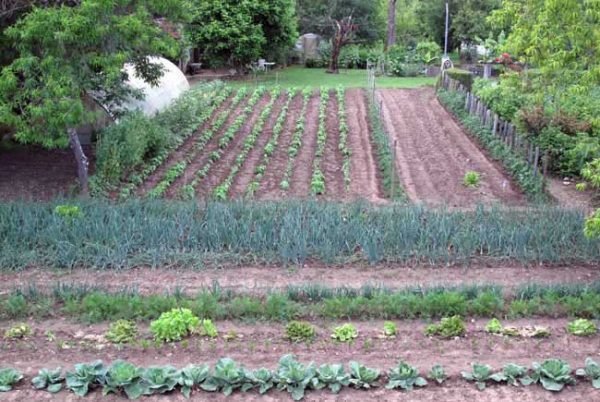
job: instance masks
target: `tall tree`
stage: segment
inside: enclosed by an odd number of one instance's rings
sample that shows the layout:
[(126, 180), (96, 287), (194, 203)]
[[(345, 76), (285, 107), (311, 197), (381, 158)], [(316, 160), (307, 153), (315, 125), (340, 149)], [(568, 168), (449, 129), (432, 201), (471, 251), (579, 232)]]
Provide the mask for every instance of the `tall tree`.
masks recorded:
[(388, 0), (388, 11), (387, 28), (387, 32), (385, 45), (384, 50), (386, 51), (390, 48), (395, 45), (397, 32), (396, 29), (397, 0)]
[(11, 64), (3, 68), (0, 77), (0, 122), (13, 127), (16, 131), (14, 138), (20, 142), (39, 144), (48, 148), (72, 146), (78, 165), (78, 173), (83, 194), (87, 192), (88, 165), (74, 128), (97, 118), (85, 105), (85, 97), (92, 94), (104, 104), (118, 105), (131, 97), (142, 95), (127, 86), (128, 75), (123, 71), (124, 64), (131, 63), (135, 66), (136, 74), (147, 82), (156, 83), (162, 74), (160, 66), (151, 62), (148, 56), (168, 53), (174, 57), (178, 56), (177, 43), (154, 23), (153, 15), (162, 15), (174, 22), (186, 21), (192, 10), (188, 2), (181, 0), (82, 0), (80, 5), (73, 7), (35, 8), (29, 14), (7, 30), (6, 34), (14, 43), (18, 56)]
[(356, 31), (357, 31), (357, 27), (353, 19), (352, 15), (351, 15), (340, 20), (332, 20), (332, 24), (334, 28), (334, 34), (331, 40), (332, 46), (332, 51), (330, 65), (328, 71), (329, 73), (338, 74), (339, 72), (339, 57), (343, 47), (351, 42)]

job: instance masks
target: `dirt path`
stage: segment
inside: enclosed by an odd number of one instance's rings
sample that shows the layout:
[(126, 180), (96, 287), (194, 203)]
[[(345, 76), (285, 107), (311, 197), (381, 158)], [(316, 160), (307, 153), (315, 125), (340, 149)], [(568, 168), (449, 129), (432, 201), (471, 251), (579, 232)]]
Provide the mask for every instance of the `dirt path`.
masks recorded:
[[(185, 345), (181, 343), (143, 349), (138, 346), (117, 347), (100, 341), (107, 325), (82, 326), (59, 320), (32, 323), (37, 333), (27, 341), (7, 342), (3, 345), (2, 364), (22, 371), (30, 379), (41, 368), (62, 367), (71, 371), (74, 364), (100, 359), (107, 363), (121, 358), (141, 366), (170, 364), (181, 367), (191, 364), (214, 364), (220, 357), (228, 356), (251, 370), (264, 366), (275, 370), (279, 357), (292, 352), (301, 362), (328, 363), (348, 363), (351, 359), (381, 370), (383, 375), (401, 359), (416, 366), (423, 376), (435, 364), (442, 364), (450, 378), (442, 387), (431, 384), (427, 387), (410, 393), (410, 400), (425, 401), (464, 401), (467, 396), (479, 401), (517, 400), (526, 401), (591, 401), (596, 393), (587, 382), (579, 381), (576, 387), (569, 387), (559, 394), (552, 395), (538, 386), (523, 388), (494, 385), (482, 392), (460, 378), (460, 371), (469, 370), (471, 362), (488, 364), (497, 369), (510, 362), (530, 367), (533, 362), (549, 358), (563, 358), (574, 368), (582, 367), (586, 357), (591, 356), (597, 360), (600, 335), (582, 339), (569, 335), (565, 332), (566, 320), (550, 320), (531, 319), (504, 322), (504, 324), (517, 326), (538, 325), (548, 326), (552, 334), (548, 339), (518, 339), (495, 336), (484, 332), (485, 320), (468, 322), (466, 337), (447, 340), (429, 338), (423, 335), (426, 322), (408, 320), (397, 322), (398, 333), (395, 339), (380, 339), (379, 335), (383, 325), (383, 321), (355, 322), (360, 334), (353, 344), (340, 344), (332, 341), (329, 335), (333, 327), (341, 323), (331, 322), (314, 322), (317, 329), (315, 341), (311, 344), (291, 344), (283, 338), (285, 324), (245, 324), (237, 322), (216, 322), (220, 335), (235, 331), (239, 338), (228, 342), (221, 337), (215, 340), (192, 338)], [(308, 392), (306, 400), (405, 400), (408, 394), (397, 391), (388, 391), (381, 387), (373, 391), (363, 392), (345, 389), (336, 397), (326, 392)], [(196, 393), (196, 397), (210, 398), (210, 400), (251, 400), (262, 401), (291, 400), (284, 394), (273, 391), (264, 397), (254, 392), (247, 394), (236, 393), (231, 399), (219, 394)], [(29, 385), (21, 384), (16, 392), (6, 393), (3, 400), (15, 401), (53, 398), (50, 394), (31, 391)], [(147, 398), (146, 400), (183, 400), (179, 393), (168, 396)], [(53, 400), (75, 400), (72, 395), (63, 392)], [(140, 326), (141, 336), (150, 338), (147, 326)], [(85, 399), (100, 398), (100, 392), (95, 392)], [(46, 330), (54, 334), (55, 340), (47, 340)], [(112, 396), (101, 400), (114, 401), (123, 399)]]
[(305, 198), (309, 196), (310, 192), (310, 184), (313, 168), (313, 162), (316, 148), (318, 125), (319, 127), (319, 108), (320, 96), (316, 93), (309, 101), (306, 114), (305, 129), (302, 139), (302, 145), (298, 154), (294, 162), (294, 168), (291, 177), (290, 188), (288, 194), (296, 198)]
[(266, 172), (261, 181), (260, 189), (255, 197), (262, 200), (277, 199), (284, 196), (284, 192), (280, 189), (279, 185), (282, 180), (288, 158), (288, 149), (292, 139), (296, 122), (300, 115), (303, 103), (303, 98), (301, 94), (297, 94), (290, 105), (284, 126), (283, 132), (280, 135), (277, 148), (270, 160)]
[[(197, 140), (200, 135), (213, 124), (217, 117), (221, 112), (230, 108), (234, 95), (235, 94), (231, 94), (202, 125), (173, 152), (171, 152), (165, 162), (145, 180), (135, 193), (139, 196), (142, 196), (154, 188), (163, 178), (169, 168), (185, 159), (188, 155), (194, 151), (194, 147)], [(171, 189), (177, 186), (171, 185), (170, 188)]]
[(268, 289), (283, 288), (291, 285), (316, 284), (326, 287), (340, 287), (359, 288), (368, 284), (393, 288), (402, 288), (416, 286), (491, 284), (502, 285), (508, 288), (529, 283), (548, 284), (589, 283), (600, 280), (600, 267), (584, 266), (553, 267), (509, 265), (432, 268), (426, 267), (417, 268), (391, 265), (385, 266), (372, 266), (355, 264), (340, 267), (308, 266), (296, 269), (262, 266), (247, 266), (216, 269), (210, 268), (196, 271), (187, 269), (157, 269), (143, 268), (120, 271), (105, 270), (101, 271), (87, 270), (59, 271), (43, 269), (32, 269), (14, 273), (0, 272), (0, 294), (8, 294), (17, 287), (27, 288), (30, 284), (42, 289), (52, 289), (58, 282), (72, 284), (87, 284), (110, 290), (118, 290), (126, 286), (135, 287), (142, 293), (159, 293), (179, 288), (191, 294), (205, 288), (209, 288), (217, 281), (221, 287), (244, 292), (263, 292)]
[(559, 178), (549, 177), (547, 180), (547, 190), (550, 194), (557, 201), (560, 206), (571, 208), (580, 209), (589, 213), (590, 213), (594, 210), (593, 195), (593, 191), (587, 191), (581, 192), (576, 190), (575, 183), (571, 182), (567, 185)]
[(264, 126), (262, 132), (255, 145), (248, 155), (240, 170), (233, 181), (230, 192), (230, 198), (243, 198), (248, 185), (253, 179), (255, 175), (255, 169), (258, 165), (263, 157), (264, 153), (264, 148), (271, 138), (273, 134), (273, 129), (277, 119), (282, 110), (287, 98), (287, 93), (282, 93), (274, 104), (271, 113)]
[[(479, 203), (490, 204), (499, 202), (512, 206), (523, 205), (525, 201), (523, 195), (514, 189), (509, 178), (495, 164), (488, 160), (482, 152), (467, 136), (459, 126), (438, 102), (431, 87), (408, 90), (380, 90), (378, 94), (383, 103), (385, 125), (393, 140), (397, 142), (397, 167), (406, 192), (411, 201), (434, 205), (446, 205), (455, 207), (472, 206)], [(481, 174), (480, 186), (474, 189), (465, 187), (462, 183), (464, 175), (467, 171), (475, 171)]]
[(368, 119), (368, 110), (365, 95), (363, 89), (351, 89), (346, 92), (346, 108), (347, 120), (349, 128), (348, 139), (348, 145), (352, 153), (351, 158), (351, 173), (350, 194), (352, 198), (362, 198), (377, 203), (385, 202), (382, 196), (383, 192), (381, 186), (381, 182), (378, 172), (374, 147), (371, 142), (370, 131)]
[(339, 131), (338, 102), (334, 92), (331, 92), (329, 98), (326, 110), (326, 121), (327, 139), (321, 165), (325, 180), (326, 189), (325, 198), (335, 200), (345, 199), (347, 195), (344, 182), (344, 177), (342, 169), (343, 163), (343, 157), (339, 149), (340, 132)]

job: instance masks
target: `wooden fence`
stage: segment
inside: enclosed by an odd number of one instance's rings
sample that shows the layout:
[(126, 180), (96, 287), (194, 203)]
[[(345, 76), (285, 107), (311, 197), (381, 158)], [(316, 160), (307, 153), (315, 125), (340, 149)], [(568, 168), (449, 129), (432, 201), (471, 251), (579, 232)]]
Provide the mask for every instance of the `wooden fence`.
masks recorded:
[(499, 138), (502, 142), (514, 152), (525, 159), (532, 170), (535, 178), (540, 173), (546, 178), (549, 159), (549, 154), (527, 140), (524, 136), (519, 134), (515, 126), (511, 123), (502, 119), (488, 107), (479, 97), (468, 91), (466, 87), (458, 81), (451, 78), (446, 74), (443, 74), (441, 86), (446, 90), (459, 92), (463, 94), (465, 98), (464, 108), (470, 115), (475, 116), (479, 119), (482, 125), (491, 130), (493, 134)]

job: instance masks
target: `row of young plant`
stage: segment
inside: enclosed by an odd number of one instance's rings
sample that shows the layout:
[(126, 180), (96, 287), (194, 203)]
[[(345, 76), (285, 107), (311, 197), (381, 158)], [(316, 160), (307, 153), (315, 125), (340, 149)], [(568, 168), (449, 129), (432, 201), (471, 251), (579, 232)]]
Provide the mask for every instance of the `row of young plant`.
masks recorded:
[(352, 153), (348, 145), (348, 138), (349, 128), (347, 123), (345, 89), (341, 86), (336, 89), (336, 96), (338, 104), (339, 137), (339, 150), (341, 153), (343, 158), (342, 169), (346, 191), (349, 190), (351, 179), (351, 157)]
[(323, 195), (326, 191), (325, 177), (322, 170), (322, 159), (324, 155), (328, 134), (326, 124), (326, 113), (329, 100), (329, 90), (325, 88), (321, 88), (320, 93), (319, 113), (318, 116), (319, 121), (317, 135), (317, 141), (313, 164), (313, 171), (310, 184), (311, 192), (314, 195)]
[(273, 107), (282, 90), (278, 87), (270, 91), (270, 100), (260, 114), (251, 131), (245, 139), (243, 145), (241, 152), (237, 156), (232, 166), (228, 175), (223, 182), (217, 185), (213, 191), (213, 196), (219, 200), (225, 200), (229, 198), (229, 194), (230, 188), (237, 174), (246, 160), (249, 154), (254, 147), (258, 139), (262, 133), (266, 123), (271, 114)]
[(305, 132), (306, 116), (309, 102), (312, 95), (312, 89), (308, 88), (304, 88), (302, 92), (303, 99), (303, 103), (301, 111), (295, 125), (291, 141), (287, 151), (288, 159), (283, 177), (280, 183), (280, 188), (285, 191), (289, 190), (294, 166), (295, 164), (295, 160), (302, 146), (302, 138)]
[(244, 87), (239, 90), (233, 98), (227, 110), (223, 110), (215, 119), (210, 128), (199, 134), (192, 151), (185, 156), (183, 160), (180, 161), (167, 170), (162, 179), (157, 185), (145, 195), (150, 198), (158, 198), (163, 196), (166, 191), (184, 172), (188, 166), (197, 156), (203, 150), (206, 145), (221, 128), (228, 118), (232, 109), (242, 102), (248, 94), (248, 90)]
[[(159, 149), (157, 153), (149, 160), (144, 162), (143, 166), (137, 168), (130, 173), (126, 181), (121, 186), (118, 196), (121, 200), (126, 199), (133, 195), (138, 187), (167, 160), (170, 154), (184, 143), (203, 123), (207, 121), (224, 102), (231, 93), (231, 89), (220, 83), (216, 83), (214, 91), (208, 91), (202, 86), (195, 90), (190, 91), (179, 99), (173, 105), (152, 119), (158, 130), (169, 133), (168, 145)], [(119, 131), (119, 124), (114, 129)], [(207, 105), (205, 99), (210, 103)]]
[(191, 199), (195, 197), (197, 187), (203, 179), (205, 179), (213, 165), (221, 159), (229, 145), (240, 132), (242, 127), (262, 97), (266, 93), (266, 88), (261, 86), (254, 90), (246, 104), (245, 108), (227, 128), (218, 139), (218, 148), (210, 153), (207, 161), (201, 168), (194, 173), (194, 178), (190, 183), (183, 186), (180, 190), (180, 197), (187, 199)]
[(490, 154), (494, 159), (500, 161), (514, 180), (528, 197), (532, 201), (544, 202), (548, 199), (544, 189), (543, 175), (539, 174), (535, 175), (525, 159), (514, 152), (504, 143), (499, 138), (493, 134), (489, 128), (482, 125), (478, 117), (469, 115), (464, 109), (465, 99), (464, 95), (459, 92), (440, 89), (438, 92), (438, 97), (443, 104), (459, 119), (466, 128)]
[(292, 101), (298, 92), (297, 89), (292, 88), (287, 90), (287, 98), (277, 119), (273, 128), (272, 135), (263, 150), (263, 155), (261, 160), (257, 167), (255, 168), (253, 180), (248, 185), (245, 191), (246, 197), (253, 198), (256, 191), (258, 191), (261, 182), (266, 172), (272, 157), (278, 146), (280, 137), (283, 131), (290, 105)]
[(263, 296), (224, 291), (217, 287), (199, 292), (194, 296), (188, 295), (181, 291), (170, 294), (142, 295), (131, 289), (113, 293), (92, 287), (59, 285), (48, 295), (34, 286), (16, 291), (0, 299), (0, 317), (10, 319), (64, 315), (88, 322), (110, 321), (116, 319), (146, 320), (155, 319), (163, 312), (175, 308), (188, 308), (199, 316), (216, 320), (231, 319), (257, 319), (273, 321), (286, 321), (300, 318), (349, 319), (405, 319), (446, 317), (454, 315), (484, 317), (504, 317), (513, 318), (538, 316), (555, 317), (600, 317), (600, 290), (597, 283), (572, 288), (552, 286), (534, 289), (519, 289), (510, 295), (504, 295), (501, 287), (479, 287), (389, 290), (374, 287), (361, 289), (329, 289), (317, 287), (289, 288), (285, 290), (271, 290)]
[[(317, 367), (313, 362), (306, 364), (298, 361), (294, 355), (283, 355), (275, 371), (264, 368), (249, 370), (232, 359), (222, 357), (212, 369), (207, 365), (190, 365), (180, 370), (172, 366), (139, 367), (122, 360), (115, 361), (108, 367), (101, 361), (75, 365), (74, 369), (63, 374), (62, 369), (43, 369), (30, 381), (35, 389), (56, 393), (64, 388), (82, 397), (99, 387), (104, 395), (113, 394), (125, 395), (129, 399), (137, 399), (145, 395), (163, 394), (178, 390), (187, 398), (198, 391), (221, 392), (227, 397), (237, 390), (244, 392), (255, 390), (262, 395), (274, 389), (288, 393), (294, 401), (302, 400), (307, 391), (328, 389), (332, 394), (338, 394), (345, 386), (368, 391), (385, 383), (385, 389), (411, 391), (416, 387), (427, 387), (428, 383), (415, 366), (401, 360), (384, 375), (377, 369), (367, 367), (355, 361), (350, 361), (348, 373), (343, 364), (324, 364)], [(600, 367), (593, 359), (588, 357), (583, 368), (573, 371), (567, 361), (551, 358), (540, 363), (534, 362), (531, 369), (514, 363), (505, 364), (501, 371), (496, 371), (489, 365), (473, 363), (470, 371), (462, 371), (461, 378), (474, 383), (479, 390), (484, 390), (489, 383), (502, 383), (513, 386), (539, 384), (548, 391), (558, 392), (568, 385), (572, 386), (577, 383), (573, 375), (589, 380), (595, 389), (600, 389)], [(23, 375), (13, 368), (0, 368), (0, 392), (8, 392), (23, 379)], [(443, 366), (435, 364), (426, 376), (440, 386), (449, 378)]]
[(382, 120), (381, 114), (375, 102), (371, 99), (369, 95), (365, 94), (368, 105), (368, 114), (371, 131), (371, 135), (374, 143), (377, 156), (378, 169), (380, 173), (384, 193), (386, 197), (396, 201), (407, 201), (406, 195), (401, 187), (401, 183), (395, 163), (393, 152), (393, 146), (390, 142), (390, 138), (386, 132), (384, 124)]

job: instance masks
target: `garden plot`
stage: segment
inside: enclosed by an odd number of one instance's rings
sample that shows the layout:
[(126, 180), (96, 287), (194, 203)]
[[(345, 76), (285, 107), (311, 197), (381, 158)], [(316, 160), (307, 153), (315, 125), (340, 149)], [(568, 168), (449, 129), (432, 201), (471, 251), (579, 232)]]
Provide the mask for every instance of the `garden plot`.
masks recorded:
[[(491, 204), (498, 203), (513, 206), (524, 205), (525, 198), (496, 164), (487, 159), (483, 152), (469, 139), (461, 128), (437, 101), (433, 89), (426, 88), (411, 90), (378, 90), (377, 97), (382, 102), (385, 125), (393, 141), (396, 141), (396, 164), (405, 192), (411, 201), (432, 205), (473, 206), (479, 203)], [(478, 187), (470, 188), (463, 183), (464, 176), (469, 170), (480, 174), (480, 182)]]

